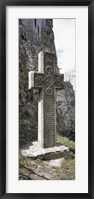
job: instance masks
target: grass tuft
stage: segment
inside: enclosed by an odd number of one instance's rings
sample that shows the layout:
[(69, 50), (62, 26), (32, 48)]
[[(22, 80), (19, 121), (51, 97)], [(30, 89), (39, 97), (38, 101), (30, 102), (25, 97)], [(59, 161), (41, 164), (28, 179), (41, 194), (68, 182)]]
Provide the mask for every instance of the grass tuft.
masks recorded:
[(58, 134), (57, 135), (57, 141), (69, 148), (70, 151), (75, 151), (75, 141), (74, 143), (71, 139), (70, 141), (69, 139)]

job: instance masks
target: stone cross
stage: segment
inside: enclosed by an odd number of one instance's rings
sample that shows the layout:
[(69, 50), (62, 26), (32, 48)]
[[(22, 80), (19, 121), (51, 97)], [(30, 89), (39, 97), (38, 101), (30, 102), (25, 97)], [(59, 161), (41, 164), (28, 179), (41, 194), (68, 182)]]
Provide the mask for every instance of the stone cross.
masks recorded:
[(38, 111), (38, 142), (41, 147), (46, 148), (54, 147), (56, 144), (56, 89), (62, 89), (63, 87), (64, 75), (62, 74), (56, 74), (55, 69), (55, 55), (51, 53), (45, 52), (40, 52), (38, 56), (38, 72), (36, 71), (30, 71), (29, 74), (29, 89), (39, 89)]

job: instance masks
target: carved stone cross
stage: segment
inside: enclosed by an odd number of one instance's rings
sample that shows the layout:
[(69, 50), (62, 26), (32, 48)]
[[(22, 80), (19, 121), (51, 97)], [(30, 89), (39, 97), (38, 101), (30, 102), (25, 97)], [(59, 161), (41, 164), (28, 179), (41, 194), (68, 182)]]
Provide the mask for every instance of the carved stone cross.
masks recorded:
[(47, 52), (40, 52), (38, 56), (38, 72), (36, 71), (30, 71), (29, 74), (29, 89), (39, 89), (38, 111), (38, 141), (40, 146), (44, 148), (48, 148), (53, 147), (56, 145), (56, 89), (63, 89), (64, 74), (56, 74), (55, 71), (55, 55)]

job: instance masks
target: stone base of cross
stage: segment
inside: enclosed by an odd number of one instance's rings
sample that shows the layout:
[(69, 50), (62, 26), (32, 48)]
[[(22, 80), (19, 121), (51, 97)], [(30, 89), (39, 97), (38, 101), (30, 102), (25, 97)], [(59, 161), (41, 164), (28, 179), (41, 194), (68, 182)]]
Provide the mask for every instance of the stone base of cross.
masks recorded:
[(46, 148), (54, 147), (56, 144), (56, 89), (63, 89), (64, 75), (62, 74), (56, 74), (55, 69), (55, 55), (51, 53), (45, 52), (40, 52), (38, 56), (38, 72), (36, 71), (30, 71), (29, 74), (29, 89), (39, 89), (38, 109), (38, 142), (41, 147)]

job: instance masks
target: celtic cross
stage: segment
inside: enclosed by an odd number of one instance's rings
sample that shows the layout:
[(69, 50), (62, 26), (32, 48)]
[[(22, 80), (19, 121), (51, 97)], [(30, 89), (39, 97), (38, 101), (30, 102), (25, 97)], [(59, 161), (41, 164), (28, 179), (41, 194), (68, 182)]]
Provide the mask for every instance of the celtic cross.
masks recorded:
[(53, 147), (56, 145), (56, 89), (63, 89), (64, 74), (56, 74), (55, 71), (55, 55), (51, 53), (45, 52), (40, 52), (38, 56), (38, 72), (36, 71), (30, 71), (29, 74), (29, 89), (39, 89), (38, 111), (38, 141), (40, 146), (44, 148), (48, 148)]

